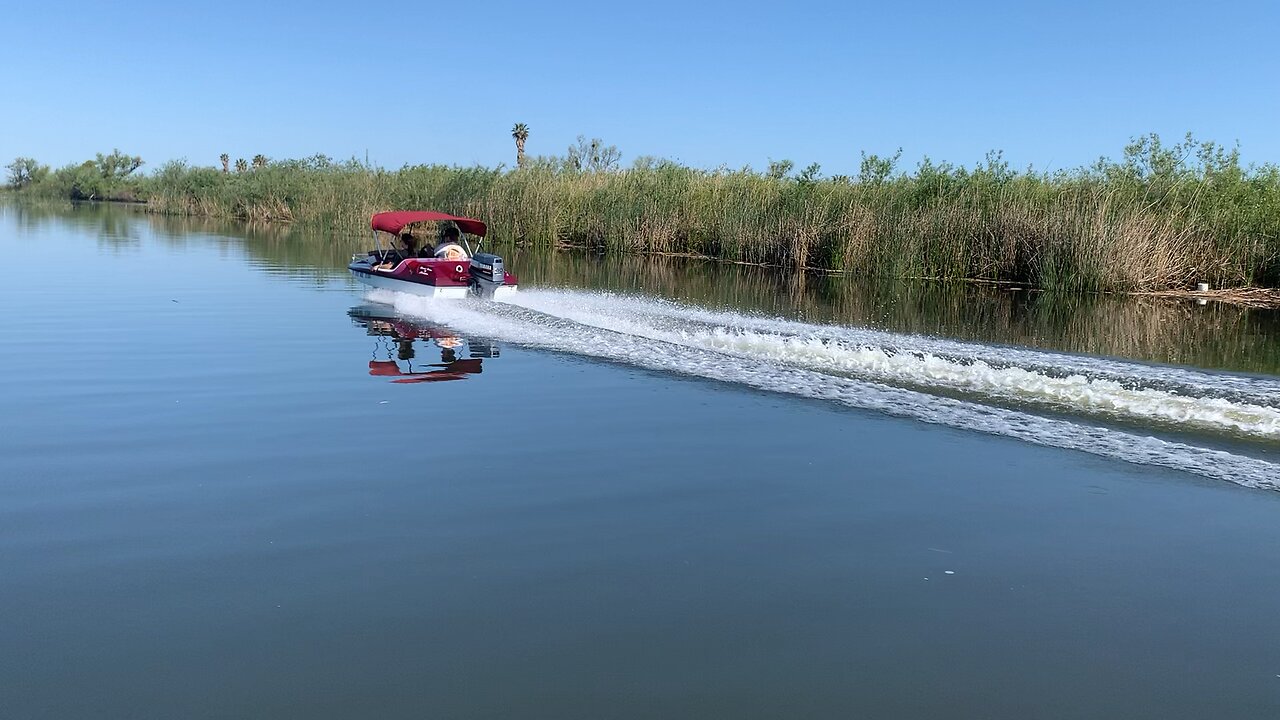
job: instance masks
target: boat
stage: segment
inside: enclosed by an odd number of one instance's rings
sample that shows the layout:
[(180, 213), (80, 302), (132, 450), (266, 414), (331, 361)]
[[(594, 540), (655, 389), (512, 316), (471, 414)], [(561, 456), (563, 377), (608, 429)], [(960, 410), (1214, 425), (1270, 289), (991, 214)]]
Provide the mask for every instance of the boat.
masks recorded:
[[(348, 268), (357, 280), (371, 287), (394, 290), (432, 298), (457, 299), (472, 297), (499, 300), (509, 297), (518, 290), (517, 277), (506, 271), (503, 260), (499, 255), (480, 251), (487, 228), (483, 221), (434, 211), (395, 211), (373, 214), (371, 221), (376, 249), (353, 256)], [(426, 252), (414, 250), (418, 237), (406, 227), (432, 222), (440, 242), (426, 247)], [(392, 239), (383, 248), (382, 233), (390, 235)], [(477, 239), (474, 249), (468, 237)]]

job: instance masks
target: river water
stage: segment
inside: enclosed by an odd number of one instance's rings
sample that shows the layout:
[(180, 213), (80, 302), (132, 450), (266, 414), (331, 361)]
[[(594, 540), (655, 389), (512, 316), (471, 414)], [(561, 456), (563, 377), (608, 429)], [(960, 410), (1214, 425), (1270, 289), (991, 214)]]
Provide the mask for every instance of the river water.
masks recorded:
[(513, 303), (438, 303), (359, 287), (344, 274), (345, 259), (367, 240), (323, 231), (152, 217), (123, 208), (0, 205), (0, 245), (14, 262), (0, 291), (0, 409), (0, 718), (334, 717), (670, 717), (1131, 718), (1274, 717), (1280, 704), (1280, 312), (1177, 301), (1049, 294), (969, 285), (883, 283), (690, 262), (503, 249), (523, 288)]

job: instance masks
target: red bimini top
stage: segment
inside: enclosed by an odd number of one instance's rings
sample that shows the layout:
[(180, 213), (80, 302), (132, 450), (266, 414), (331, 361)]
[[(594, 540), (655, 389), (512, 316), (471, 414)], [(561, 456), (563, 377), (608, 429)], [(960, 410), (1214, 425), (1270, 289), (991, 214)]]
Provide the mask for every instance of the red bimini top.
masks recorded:
[(374, 214), (370, 224), (373, 229), (395, 234), (399, 234), (402, 229), (409, 224), (432, 221), (453, 221), (463, 233), (484, 237), (487, 230), (484, 222), (476, 219), (454, 216), (443, 213), (431, 211), (394, 211)]

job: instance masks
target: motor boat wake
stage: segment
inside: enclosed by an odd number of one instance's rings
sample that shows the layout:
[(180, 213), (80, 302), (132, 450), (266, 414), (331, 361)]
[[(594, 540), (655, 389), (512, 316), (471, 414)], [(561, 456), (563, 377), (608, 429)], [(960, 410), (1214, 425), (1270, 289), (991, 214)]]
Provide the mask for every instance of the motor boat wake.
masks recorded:
[[(419, 322), (400, 317), (377, 306), (357, 306), (347, 311), (353, 323), (366, 330), (367, 335), (378, 339), (373, 358), (368, 363), (368, 375), (388, 378), (390, 382), (402, 384), (459, 380), (481, 373), (483, 360), (498, 357), (500, 353), (498, 346), (489, 340), (461, 336), (448, 328)], [(417, 343), (423, 344), (422, 350), (434, 355), (431, 345), (439, 352), (440, 362), (424, 360)]]
[[(376, 249), (354, 256), (348, 268), (356, 279), (369, 286), (435, 298), (460, 299), (471, 297), (499, 300), (509, 297), (518, 290), (517, 277), (506, 271), (503, 260), (499, 255), (480, 251), (487, 228), (483, 221), (431, 211), (396, 211), (374, 214), (371, 220)], [(438, 242), (419, 245), (420, 238), (409, 227), (431, 223), (437, 231)], [(389, 234), (393, 238), (384, 249), (381, 233)], [(474, 250), (466, 236), (477, 238)]]

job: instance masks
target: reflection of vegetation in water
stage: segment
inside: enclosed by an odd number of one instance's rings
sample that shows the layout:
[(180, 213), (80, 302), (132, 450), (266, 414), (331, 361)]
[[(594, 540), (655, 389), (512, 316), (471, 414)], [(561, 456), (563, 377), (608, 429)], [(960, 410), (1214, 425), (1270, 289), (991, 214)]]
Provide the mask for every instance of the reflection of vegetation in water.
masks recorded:
[[(628, 255), (606, 255), (499, 246), (524, 288), (555, 286), (637, 292), (730, 309), (905, 332), (1262, 373), (1280, 374), (1280, 311), (1119, 295), (1017, 292), (971, 283), (876, 281), (689, 260)], [(273, 273), (322, 282), (344, 277), (351, 254), (369, 248), (369, 234), (318, 231), (304, 224), (254, 224), (216, 219), (150, 215), (119, 206), (21, 203), (4, 206), (25, 230), (37, 230), (43, 225), (64, 225), (110, 244), (149, 235), (166, 244), (209, 243), (241, 249), (253, 263)]]
[(94, 237), (100, 245), (115, 249), (124, 249), (138, 246), (142, 239), (137, 214), (122, 209), (61, 201), (45, 201), (25, 202), (6, 205), (20, 228), (27, 232), (32, 232), (44, 227), (57, 228), (68, 228)]
[(252, 259), (270, 272), (322, 281), (345, 276), (345, 268), (353, 252), (364, 251), (371, 242), (368, 236), (317, 230), (307, 224), (251, 223), (224, 218), (155, 215), (143, 212), (136, 206), (101, 203), (74, 203), (62, 201), (23, 201), (1, 205), (25, 233), (69, 230), (91, 236), (101, 245), (117, 248), (138, 246), (146, 236), (173, 248), (197, 243), (240, 248)]
[(177, 216), (143, 215), (145, 219), (161, 237), (180, 238), (198, 234), (210, 237), (233, 238), (253, 260), (274, 273), (309, 278), (319, 282), (345, 276), (345, 269), (353, 253), (366, 249), (370, 241), (314, 228), (306, 224), (250, 223), (226, 219)]

